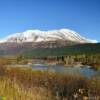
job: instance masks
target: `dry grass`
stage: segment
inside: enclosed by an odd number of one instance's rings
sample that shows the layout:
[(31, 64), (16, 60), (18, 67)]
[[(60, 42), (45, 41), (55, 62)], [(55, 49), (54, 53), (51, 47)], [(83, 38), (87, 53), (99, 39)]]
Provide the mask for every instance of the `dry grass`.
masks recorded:
[[(88, 97), (88, 89), (92, 96), (94, 96), (98, 97), (100, 94), (100, 81), (99, 79), (94, 77), (94, 78), (89, 80), (79, 75), (80, 74), (75, 75), (71, 74), (69, 75), (50, 73), (52, 72), (31, 71), (33, 70), (29, 68), (19, 68), (13, 67), (15, 68), (9, 67), (0, 67), (0, 97), (3, 97), (3, 99), (0, 98), (2, 100), (58, 100), (59, 97), (59, 100), (63, 100), (63, 98), (67, 98), (67, 100), (69, 100), (72, 98), (74, 100), (73, 95), (77, 93), (81, 98), (86, 97)], [(79, 89), (82, 89), (84, 93), (80, 94), (79, 91)], [(80, 100), (80, 98), (76, 99), (79, 100)], [(83, 100), (82, 98), (81, 100)], [(98, 100), (97, 98), (96, 100)]]
[(19, 85), (18, 85), (16, 81), (11, 81), (10, 79), (4, 78), (2, 79), (0, 79), (0, 95), (1, 99), (2, 97), (6, 99), (4, 100), (52, 100), (52, 96), (50, 94), (48, 90), (47, 92), (47, 89), (40, 87), (35, 87), (27, 89), (26, 89), (23, 87)]

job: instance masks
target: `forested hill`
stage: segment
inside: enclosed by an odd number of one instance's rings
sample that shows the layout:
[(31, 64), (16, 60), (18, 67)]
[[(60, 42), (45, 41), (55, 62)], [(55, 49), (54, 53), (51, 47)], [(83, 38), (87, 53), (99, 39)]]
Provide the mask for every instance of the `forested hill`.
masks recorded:
[(24, 45), (24, 46), (18, 44), (17, 46), (13, 44), (11, 44), (11, 46), (6, 45), (8, 46), (7, 47), (1, 46), (0, 51), (0, 56), (5, 56), (9, 55), (7, 56), (12, 55), (21, 54), (27, 57), (38, 57), (53, 56), (57, 56), (68, 55), (83, 54), (100, 54), (100, 43), (92, 43), (88, 44), (80, 44), (63, 47), (59, 47), (49, 48), (48, 47), (46, 48), (38, 47), (40, 48), (35, 48), (29, 45), (28, 47), (28, 45)]
[(27, 56), (28, 57), (41, 57), (52, 56), (56, 56), (69, 55), (84, 54), (100, 54), (100, 43), (95, 43), (97, 44), (81, 44), (70, 46), (65, 47), (61, 48), (41, 48), (37, 49), (39, 48), (35, 49), (29, 50), (23, 53), (23, 55)]

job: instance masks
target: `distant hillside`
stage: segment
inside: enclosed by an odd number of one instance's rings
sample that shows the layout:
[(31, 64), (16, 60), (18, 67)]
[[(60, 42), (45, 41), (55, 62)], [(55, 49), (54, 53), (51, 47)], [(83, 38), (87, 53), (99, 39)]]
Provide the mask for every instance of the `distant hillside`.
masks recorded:
[(26, 51), (33, 50), (34, 47), (34, 49), (38, 48), (36, 49), (43, 48), (59, 48), (73, 45), (78, 44), (77, 42), (67, 41), (61, 40), (57, 40), (55, 41), (41, 42), (34, 43), (32, 42), (16, 43), (17, 42), (12, 43), (10, 42), (0, 43), (0, 56), (8, 55), (12, 55)]
[(56, 56), (69, 55), (84, 54), (100, 54), (100, 43), (95, 43), (97, 44), (80, 44), (66, 47), (58, 48), (39, 48), (38, 50), (38, 48), (30, 50), (28, 50), (28, 51), (23, 53), (23, 55), (25, 55), (27, 57), (41, 57), (52, 56)]
[(100, 43), (96, 43), (92, 44), (91, 43), (87, 44), (76, 44), (72, 42), (64, 41), (61, 42), (57, 41), (56, 42), (52, 42), (46, 43), (44, 42), (35, 44), (31, 42), (32, 43), (8, 43), (0, 44), (0, 56), (3, 56), (21, 54), (27, 57), (37, 57), (52, 56), (70, 55), (79, 54), (100, 54)]

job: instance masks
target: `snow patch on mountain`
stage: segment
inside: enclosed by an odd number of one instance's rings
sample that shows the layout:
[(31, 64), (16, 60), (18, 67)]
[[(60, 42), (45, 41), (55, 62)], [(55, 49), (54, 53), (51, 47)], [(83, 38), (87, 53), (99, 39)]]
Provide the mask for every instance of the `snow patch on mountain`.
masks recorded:
[(24, 32), (18, 33), (17, 33), (10, 35), (4, 39), (0, 41), (0, 43), (5, 42), (35, 42), (50, 41), (61, 40), (65, 40), (66, 42), (66, 40), (75, 42), (84, 43), (97, 43), (97, 41), (95, 40), (88, 39), (82, 36), (76, 32), (72, 30), (66, 29), (62, 29), (58, 30), (45, 31), (35, 30), (28, 30)]

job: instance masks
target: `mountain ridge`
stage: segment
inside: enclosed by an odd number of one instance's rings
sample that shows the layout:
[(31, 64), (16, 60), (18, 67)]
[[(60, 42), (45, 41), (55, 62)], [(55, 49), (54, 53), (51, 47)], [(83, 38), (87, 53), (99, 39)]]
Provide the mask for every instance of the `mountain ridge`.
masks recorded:
[(97, 41), (95, 40), (88, 39), (82, 36), (76, 32), (72, 30), (68, 29), (61, 29), (57, 30), (44, 31), (36, 30), (28, 30), (24, 32), (18, 33), (13, 34), (8, 36), (0, 41), (0, 43), (9, 42), (15, 42), (19, 43), (26, 42), (42, 42), (46, 41), (44, 42), (49, 41), (53, 41), (60, 40), (71, 41), (81, 43), (97, 43)]

